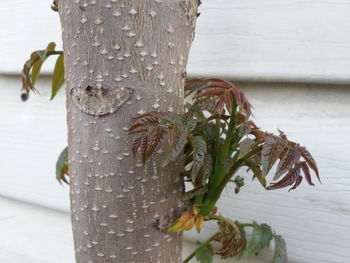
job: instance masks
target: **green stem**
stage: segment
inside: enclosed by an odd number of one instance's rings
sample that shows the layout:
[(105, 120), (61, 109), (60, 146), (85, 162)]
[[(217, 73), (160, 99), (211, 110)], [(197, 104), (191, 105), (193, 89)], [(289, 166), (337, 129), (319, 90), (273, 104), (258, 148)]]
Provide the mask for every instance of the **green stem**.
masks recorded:
[[(224, 162), (227, 157), (229, 157), (230, 151), (230, 147), (235, 134), (234, 129), (235, 131), (235, 118), (237, 106), (237, 103), (234, 103), (232, 107), (232, 112), (229, 123), (228, 128), (227, 134), (225, 139), (223, 145), (220, 145), (220, 136), (217, 137), (218, 141), (216, 149), (216, 157), (213, 176), (212, 175), (209, 181), (209, 192), (211, 188), (212, 189), (215, 189), (222, 179), (224, 175)], [(220, 130), (219, 126), (220, 120), (217, 119), (217, 129)]]
[(207, 240), (199, 245), (199, 247), (194, 250), (183, 262), (184, 263), (188, 263), (195, 255), (197, 250), (205, 246), (206, 246), (214, 239), (219, 235), (219, 232), (216, 233)]
[(222, 192), (229, 181), (232, 177), (245, 162), (247, 160), (260, 151), (262, 146), (258, 146), (243, 157), (234, 163), (229, 170), (224, 176), (217, 187), (213, 188), (212, 192), (209, 192), (200, 211), (200, 214), (204, 216), (209, 214), (210, 212), (214, 207), (216, 203), (220, 197)]

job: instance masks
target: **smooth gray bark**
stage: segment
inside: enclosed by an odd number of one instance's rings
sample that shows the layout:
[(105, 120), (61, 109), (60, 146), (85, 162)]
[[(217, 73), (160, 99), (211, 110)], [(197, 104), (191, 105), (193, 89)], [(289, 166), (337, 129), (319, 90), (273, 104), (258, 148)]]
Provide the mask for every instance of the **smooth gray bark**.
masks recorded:
[(181, 167), (180, 161), (165, 168), (161, 167), (162, 152), (157, 153), (146, 165), (132, 156), (130, 150), (130, 139), (125, 132), (132, 117), (150, 111), (181, 112), (183, 108), (183, 87), (188, 54), (194, 35), (198, 0), (60, 0), (58, 4), (61, 23), (65, 59), (68, 120), (69, 162), (71, 209), (77, 263), (102, 262), (147, 262), (176, 263), (181, 262), (181, 234), (166, 233), (167, 226), (178, 216), (183, 205), (181, 199), (184, 188), (182, 179), (179, 174)]

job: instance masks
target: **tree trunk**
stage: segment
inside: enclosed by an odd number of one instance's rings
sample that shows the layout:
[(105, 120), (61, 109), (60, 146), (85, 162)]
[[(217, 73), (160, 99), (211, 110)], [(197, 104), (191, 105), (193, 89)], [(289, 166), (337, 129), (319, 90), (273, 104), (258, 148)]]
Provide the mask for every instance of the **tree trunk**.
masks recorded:
[(59, 8), (65, 57), (69, 156), (71, 209), (77, 263), (116, 262), (147, 262), (176, 263), (181, 262), (181, 234), (166, 233), (167, 226), (176, 219), (183, 204), (181, 200), (184, 188), (182, 179), (179, 174), (183, 165), (179, 162), (173, 163), (165, 169), (161, 167), (161, 152), (157, 153), (151, 160), (144, 165), (132, 156), (130, 150), (130, 138), (125, 134), (131, 118), (148, 111), (159, 111), (179, 113), (183, 110), (183, 87), (188, 54), (194, 34), (198, 0), (59, 0)]

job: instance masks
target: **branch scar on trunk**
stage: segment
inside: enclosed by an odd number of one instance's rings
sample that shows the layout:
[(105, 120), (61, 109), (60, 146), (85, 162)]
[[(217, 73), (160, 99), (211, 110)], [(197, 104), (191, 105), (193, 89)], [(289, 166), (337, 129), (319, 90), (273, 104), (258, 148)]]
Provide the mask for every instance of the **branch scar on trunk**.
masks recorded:
[(125, 102), (129, 100), (133, 92), (133, 89), (128, 87), (116, 87), (112, 88), (102, 87), (98, 87), (99, 85), (94, 86), (88, 85), (85, 89), (78, 87), (74, 87), (70, 92), (73, 102), (81, 111), (90, 115), (97, 116), (101, 116), (113, 113), (119, 109)]

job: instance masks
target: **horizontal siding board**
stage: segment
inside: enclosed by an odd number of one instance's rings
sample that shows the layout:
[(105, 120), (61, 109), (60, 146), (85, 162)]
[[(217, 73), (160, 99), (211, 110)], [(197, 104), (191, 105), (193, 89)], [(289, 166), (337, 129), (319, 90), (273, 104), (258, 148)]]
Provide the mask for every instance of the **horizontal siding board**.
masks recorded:
[[(316, 183), (316, 187), (310, 187), (304, 182), (300, 189), (289, 193), (285, 190), (265, 192), (257, 183), (246, 180), (246, 186), (239, 195), (233, 195), (233, 188), (228, 188), (219, 206), (222, 213), (236, 219), (247, 221), (254, 220), (272, 225), (276, 232), (284, 235), (288, 241), (291, 262), (306, 263), (338, 263), (347, 262), (350, 249), (350, 179), (349, 175), (350, 165), (349, 143), (350, 125), (350, 93), (347, 86), (287, 84), (237, 83), (238, 87), (245, 91), (255, 108), (254, 113), (258, 125), (269, 131), (275, 131), (279, 128), (286, 132), (290, 139), (308, 147), (318, 162), (323, 184)], [(57, 183), (54, 174), (54, 166), (58, 155), (66, 144), (66, 125), (63, 93), (60, 93), (54, 101), (49, 102), (49, 83), (46, 78), (37, 86), (41, 94), (33, 96), (25, 104), (19, 100), (20, 78), (10, 77), (1, 77), (0, 82), (0, 146), (1, 173), (0, 180), (0, 195), (61, 210), (68, 211), (68, 188)], [(215, 224), (210, 224), (201, 238), (207, 237), (215, 231)], [(186, 233), (186, 239), (195, 241), (199, 236), (194, 232)]]
[(38, 83), (38, 88), (41, 94), (35, 95), (33, 93), (26, 104), (20, 100), (20, 92), (21, 86), (20, 79), (12, 77), (4, 78), (0, 78), (0, 96), (1, 100), (0, 107), (0, 146), (1, 144), (0, 153), (2, 169), (0, 179), (0, 194), (47, 206), (68, 211), (68, 187), (59, 185), (55, 178), (55, 163), (58, 156), (67, 143), (66, 135), (67, 131), (66, 127), (64, 97), (62, 93), (54, 101), (49, 102), (49, 82), (46, 81)]
[[(0, 262), (5, 263), (74, 263), (74, 250), (70, 223), (70, 219), (68, 214), (11, 200), (0, 197), (0, 205), (1, 209), (0, 214)], [(258, 263), (271, 257), (271, 249), (268, 249), (256, 258), (240, 261), (240, 263)], [(183, 246), (183, 258), (187, 256), (197, 247), (193, 242), (184, 241)], [(224, 260), (217, 259), (212, 263), (229, 262), (233, 260)], [(190, 262), (196, 262), (195, 260)]]
[(74, 263), (73, 243), (69, 215), (65, 213), (60, 212), (2, 198), (0, 198), (0, 204), (1, 208), (0, 215), (0, 262), (7, 263)]
[[(238, 80), (250, 80), (337, 83), (350, 83), (350, 34), (350, 2), (345, 0), (317, 0), (313, 1), (305, 0), (247, 0), (243, 1), (221, 0), (204, 1), (200, 9), (201, 13), (198, 22), (196, 37), (191, 51), (188, 72), (191, 76), (217, 76), (228, 77)], [(2, 0), (0, 4), (0, 56), (2, 60), (0, 67), (0, 73), (18, 73), (23, 63), (33, 50), (44, 48), (48, 42), (55, 41), (60, 45), (60, 29), (58, 15), (49, 9), (50, 2), (46, 0), (27, 1), (23, 0)], [(46, 69), (46, 73), (52, 67), (52, 63)]]

